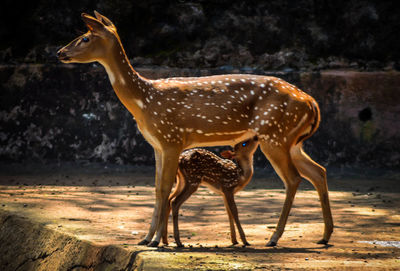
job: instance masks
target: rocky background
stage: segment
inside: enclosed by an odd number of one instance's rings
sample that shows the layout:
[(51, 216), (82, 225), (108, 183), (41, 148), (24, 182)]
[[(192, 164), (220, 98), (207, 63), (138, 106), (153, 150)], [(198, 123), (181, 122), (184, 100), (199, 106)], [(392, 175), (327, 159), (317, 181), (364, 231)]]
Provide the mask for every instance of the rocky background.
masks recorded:
[(349, 67), (364, 70), (400, 69), (400, 45), (400, 9), (395, 1), (351, 0), (321, 1), (308, 0), (292, 1), (286, 0), (256, 1), (208, 0), (189, 1), (185, 0), (148, 0), (144, 1), (120, 0), (106, 0), (56, 1), (52, 0), (32, 1), (15, 1), (6, 0), (1, 3), (0, 16), (1, 55), (0, 61), (4, 63), (48, 63), (56, 48), (65, 44), (75, 37), (79, 31), (87, 31), (80, 18), (80, 12), (92, 13), (96, 9), (111, 19), (117, 27), (128, 54), (135, 65), (166, 65), (171, 67), (194, 68), (229, 66), (255, 68), (266, 70), (286, 69), (303, 70)]
[[(158, 0), (136, 1), (129, 0), (107, 1), (11, 1), (5, 0), (0, 5), (0, 164), (28, 163), (101, 162), (112, 164), (153, 164), (154, 158), (151, 148), (136, 129), (136, 124), (115, 96), (103, 68), (95, 64), (85, 65), (62, 65), (55, 59), (55, 51), (86, 30), (80, 18), (80, 12), (91, 13), (95, 9), (110, 18), (116, 25), (131, 62), (142, 74), (151, 78), (174, 76), (195, 76), (225, 73), (249, 73), (275, 75), (297, 85), (315, 97), (320, 104), (323, 122), (317, 134), (307, 141), (306, 149), (312, 157), (326, 166), (370, 168), (400, 168), (400, 111), (398, 94), (400, 90), (400, 10), (394, 1), (273, 1), (238, 1), (218, 0), (210, 1)], [(265, 159), (257, 152), (256, 165), (265, 166)]]

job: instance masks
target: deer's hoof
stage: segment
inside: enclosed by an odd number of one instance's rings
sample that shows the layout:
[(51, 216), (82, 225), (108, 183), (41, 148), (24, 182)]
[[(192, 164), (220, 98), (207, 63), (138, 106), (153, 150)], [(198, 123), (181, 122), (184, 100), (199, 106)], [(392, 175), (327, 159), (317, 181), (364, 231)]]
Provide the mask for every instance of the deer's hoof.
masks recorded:
[(158, 241), (154, 241), (150, 242), (147, 246), (150, 247), (158, 247), (159, 243)]
[(246, 241), (243, 245), (243, 247), (250, 246), (252, 245)]
[(277, 243), (273, 241), (269, 241), (266, 246), (269, 247), (274, 247), (278, 244)]
[(145, 239), (141, 241), (137, 244), (140, 245), (148, 245), (150, 242)]
[(324, 239), (321, 239), (321, 240), (317, 242), (317, 244), (321, 244), (326, 245), (328, 244), (328, 241)]
[(178, 248), (182, 248), (185, 246), (183, 244), (179, 242), (180, 243), (176, 243), (176, 247)]

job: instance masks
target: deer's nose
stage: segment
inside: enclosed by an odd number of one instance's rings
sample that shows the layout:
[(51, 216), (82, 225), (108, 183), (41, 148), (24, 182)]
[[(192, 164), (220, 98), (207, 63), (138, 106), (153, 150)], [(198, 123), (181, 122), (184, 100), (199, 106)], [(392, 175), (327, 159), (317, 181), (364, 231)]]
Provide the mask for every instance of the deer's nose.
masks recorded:
[(59, 50), (58, 50), (56, 54), (58, 58), (59, 57), (62, 56), (63, 53), (61, 49)]

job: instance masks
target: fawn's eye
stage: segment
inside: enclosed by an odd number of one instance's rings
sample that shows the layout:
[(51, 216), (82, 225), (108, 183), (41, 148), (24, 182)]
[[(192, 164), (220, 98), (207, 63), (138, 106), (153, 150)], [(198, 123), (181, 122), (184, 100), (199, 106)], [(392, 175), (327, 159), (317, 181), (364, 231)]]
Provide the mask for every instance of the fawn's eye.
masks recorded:
[(245, 142), (241, 144), (243, 145), (241, 146), (245, 147), (247, 144), (247, 142)]
[(82, 40), (84, 42), (88, 42), (89, 40), (89, 38), (87, 37), (83, 37)]

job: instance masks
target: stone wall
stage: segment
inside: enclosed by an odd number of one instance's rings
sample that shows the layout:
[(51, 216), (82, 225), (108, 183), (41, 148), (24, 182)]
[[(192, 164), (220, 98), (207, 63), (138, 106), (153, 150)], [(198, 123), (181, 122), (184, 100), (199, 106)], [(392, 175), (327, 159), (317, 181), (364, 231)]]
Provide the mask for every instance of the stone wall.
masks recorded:
[[(94, 64), (86, 65), (27, 64), (22, 65), (0, 65), (0, 163), (22, 163), (37, 162), (41, 163), (82, 162), (104, 162), (114, 164), (154, 164), (154, 155), (151, 147), (141, 136), (132, 117), (119, 101), (113, 91), (103, 68)], [(400, 86), (400, 72), (373, 72), (333, 71), (319, 72), (278, 72), (268, 74), (280, 77), (298, 86), (316, 98), (321, 107), (322, 121), (319, 131), (306, 143), (305, 148), (312, 157), (326, 166), (388, 168), (400, 167), (400, 108), (398, 95)], [(233, 69), (228, 71), (221, 69), (196, 70), (192, 69), (170, 69), (153, 67), (137, 69), (142, 74), (150, 78), (177, 76), (195, 76), (216, 74), (228, 72), (238, 73), (243, 71)], [(265, 159), (257, 152), (255, 161), (257, 166), (264, 166)]]
[(48, 56), (73, 39), (82, 31), (87, 31), (80, 17), (81, 12), (92, 13), (96, 10), (110, 18), (115, 24), (128, 54), (136, 65), (167, 65), (171, 67), (211, 68), (226, 65), (242, 67), (256, 67), (267, 70), (285, 69), (306, 70), (345, 67), (362, 70), (400, 69), (400, 22), (399, 18), (400, 9), (396, 1), (354, 0), (321, 1), (305, 0), (298, 1), (284, 0), (255, 1), (209, 0), (149, 0), (143, 1), (121, 0), (97, 0), (63, 1), (43, 0), (38, 2), (2, 1), (0, 12), (0, 63), (48, 63)]

